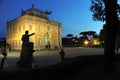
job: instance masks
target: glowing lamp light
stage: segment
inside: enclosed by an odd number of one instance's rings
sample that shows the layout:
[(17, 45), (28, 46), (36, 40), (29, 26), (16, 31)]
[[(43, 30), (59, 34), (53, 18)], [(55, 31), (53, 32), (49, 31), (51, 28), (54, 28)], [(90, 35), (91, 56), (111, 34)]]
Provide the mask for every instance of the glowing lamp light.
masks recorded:
[(93, 41), (94, 45), (98, 45), (97, 40), (95, 40)]
[(72, 41), (75, 41), (75, 39), (72, 39)]
[(86, 45), (88, 45), (89, 41), (87, 40), (85, 40), (84, 43)]
[(100, 42), (98, 40), (94, 40), (93, 43), (95, 45), (100, 45)]

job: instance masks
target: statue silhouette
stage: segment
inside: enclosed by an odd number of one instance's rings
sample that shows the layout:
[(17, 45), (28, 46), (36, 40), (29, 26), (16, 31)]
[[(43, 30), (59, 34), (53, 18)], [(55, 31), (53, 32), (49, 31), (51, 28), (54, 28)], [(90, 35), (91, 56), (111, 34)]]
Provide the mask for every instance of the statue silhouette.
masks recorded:
[(29, 37), (35, 34), (36, 33), (29, 34), (29, 31), (25, 31), (25, 34), (23, 35), (21, 40), (23, 41), (23, 44), (25, 44), (29, 42)]
[(22, 36), (21, 40), (23, 41), (22, 46), (20, 57), (20, 61), (17, 62), (18, 70), (21, 69), (31, 69), (32, 67), (33, 51), (34, 52), (33, 48), (34, 44), (33, 42), (29, 42), (29, 37), (35, 34), (36, 33), (29, 34), (29, 31), (25, 31), (25, 34)]

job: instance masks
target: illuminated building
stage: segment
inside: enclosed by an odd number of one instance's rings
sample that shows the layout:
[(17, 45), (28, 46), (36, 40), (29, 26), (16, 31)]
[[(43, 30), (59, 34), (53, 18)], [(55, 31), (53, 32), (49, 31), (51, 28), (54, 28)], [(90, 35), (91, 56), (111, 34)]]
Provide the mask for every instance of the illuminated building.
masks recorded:
[(84, 43), (85, 48), (86, 46), (89, 47), (100, 46), (100, 43), (99, 38), (93, 38), (89, 40), (85, 40)]
[(22, 35), (26, 33), (25, 32), (27, 29), (29, 32), (29, 34), (34, 33), (36, 34), (30, 37), (30, 42), (34, 42), (34, 48), (35, 50), (48, 49), (46, 48), (50, 49), (61, 48), (62, 44), (61, 45), (62, 41), (61, 28), (61, 23), (53, 21), (54, 20), (49, 20), (48, 15), (52, 13), (48, 11), (42, 11), (35, 8), (34, 9), (34, 5), (31, 6), (33, 7), (25, 11), (22, 10), (21, 16), (17, 18), (7, 22), (7, 34), (6, 43), (9, 44), (12, 50), (21, 50), (22, 41), (21, 40)]
[(90, 44), (91, 42), (90, 46), (99, 46), (100, 44), (99, 38), (94, 38), (90, 40)]

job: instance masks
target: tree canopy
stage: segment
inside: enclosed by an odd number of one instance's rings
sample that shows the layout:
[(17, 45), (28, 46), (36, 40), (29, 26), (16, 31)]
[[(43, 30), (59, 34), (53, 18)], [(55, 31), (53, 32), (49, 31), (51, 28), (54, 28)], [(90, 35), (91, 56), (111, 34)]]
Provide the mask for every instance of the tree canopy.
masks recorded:
[[(93, 12), (92, 17), (93, 15), (93, 20), (96, 21), (103, 21), (104, 22), (106, 20), (105, 15), (105, 6), (103, 0), (91, 0), (91, 2), (90, 11)], [(117, 5), (117, 14), (120, 21), (120, 5), (118, 3)]]
[(88, 36), (95, 35), (97, 33), (94, 31), (85, 31), (80, 33), (79, 34), (79, 35)]
[(105, 7), (103, 3), (103, 0), (91, 0), (91, 4), (90, 11), (94, 12), (93, 13), (93, 14), (92, 17), (93, 15), (93, 20), (98, 21), (104, 21), (105, 19)]
[(81, 35), (86, 38), (89, 39), (92, 37), (93, 38), (96, 33), (95, 31), (85, 31), (78, 34)]
[(73, 34), (67, 34), (66, 36), (70, 38), (74, 37), (73, 36)]

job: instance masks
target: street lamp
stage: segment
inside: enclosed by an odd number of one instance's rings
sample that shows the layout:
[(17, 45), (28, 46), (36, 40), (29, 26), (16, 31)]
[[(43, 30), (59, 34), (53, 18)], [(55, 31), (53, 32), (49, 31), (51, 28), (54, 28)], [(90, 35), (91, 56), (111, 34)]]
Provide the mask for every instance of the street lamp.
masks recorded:
[(86, 45), (88, 45), (89, 41), (87, 40), (85, 40), (84, 43)]
[(89, 41), (87, 40), (84, 41), (84, 46), (87, 47), (89, 43)]

